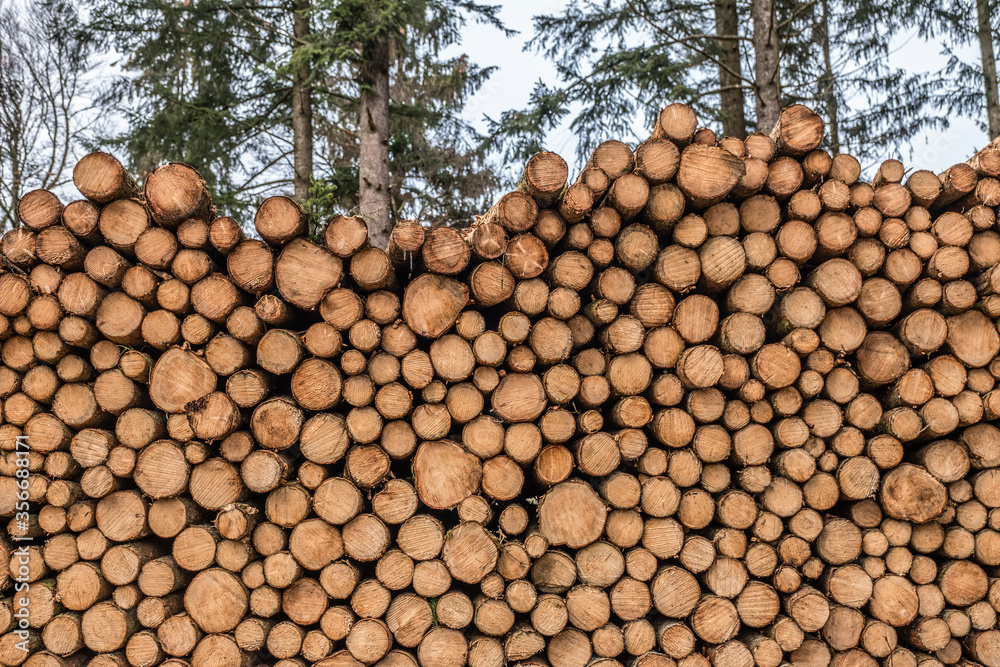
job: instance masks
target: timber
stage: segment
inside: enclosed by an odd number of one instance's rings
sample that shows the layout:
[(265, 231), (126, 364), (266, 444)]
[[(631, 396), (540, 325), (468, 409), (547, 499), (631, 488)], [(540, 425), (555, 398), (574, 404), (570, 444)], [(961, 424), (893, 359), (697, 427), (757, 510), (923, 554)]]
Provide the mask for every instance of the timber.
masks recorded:
[[(319, 226), (292, 198), (270, 196), (250, 221), (218, 216), (201, 174), (180, 162), (158, 166), (140, 186), (109, 153), (90, 153), (73, 170), (81, 198), (67, 203), (45, 189), (26, 193), (16, 209), (22, 225), (0, 238), (0, 509), (9, 533), (0, 542), (0, 662), (5, 665), (238, 666), (699, 667), (817, 665), (1000, 667), (1000, 332), (1000, 238), (996, 230), (1000, 152), (995, 144), (947, 169), (916, 169), (887, 158), (866, 182), (857, 159), (825, 152), (821, 117), (800, 104), (782, 110), (771, 132), (720, 138), (683, 104), (665, 106), (645, 142), (601, 142), (578, 175), (554, 152), (530, 158), (517, 185), (463, 229), (404, 219), (377, 248), (363, 218), (342, 214)], [(29, 612), (27, 654), (13, 631), (26, 600)], [(27, 522), (15, 517), (21, 479), (29, 506)], [(23, 464), (15, 451), (20, 435), (31, 444)], [(29, 537), (26, 563), (16, 553)]]

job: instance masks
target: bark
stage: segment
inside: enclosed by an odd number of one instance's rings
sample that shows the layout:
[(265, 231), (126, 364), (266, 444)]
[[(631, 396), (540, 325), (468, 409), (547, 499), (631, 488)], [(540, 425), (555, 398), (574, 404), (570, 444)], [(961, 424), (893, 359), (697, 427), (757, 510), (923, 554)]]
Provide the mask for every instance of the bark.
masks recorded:
[(819, 90), (820, 98), (825, 100), (830, 138), (830, 152), (835, 155), (840, 153), (839, 114), (839, 106), (836, 92), (835, 79), (832, 67), (829, 28), (829, 9), (827, 0), (823, 0), (821, 22), (817, 40), (822, 48), (824, 60), (824, 70), (820, 80)]
[(1000, 92), (998, 86), (996, 63), (996, 58), (993, 42), (989, 0), (976, 0), (977, 20), (977, 34), (980, 46), (985, 92), (986, 108), (989, 136), (991, 140), (1000, 136)]
[(751, 14), (753, 26), (753, 43), (755, 55), (754, 71), (755, 75), (757, 128), (761, 131), (768, 132), (777, 124), (781, 110), (780, 97), (780, 75), (777, 24), (774, 0), (751, 0)]
[[(309, 62), (303, 58), (296, 67), (293, 74), (292, 97), (293, 151), (294, 174), (293, 179), (295, 201), (304, 206), (308, 199), (313, 169), (313, 119), (310, 78), (311, 74)], [(311, 33), (309, 14), (309, 0), (293, 0), (293, 55), (305, 46), (305, 40)]]
[(369, 238), (374, 246), (380, 248), (387, 247), (392, 225), (392, 215), (390, 195), (389, 156), (389, 44), (386, 38), (378, 38), (369, 46), (361, 73), (360, 116), (360, 210), (368, 225)]
[[(4, 206), (12, 213), (9, 217), (10, 229), (21, 227), (21, 221), (15, 212), (17, 204), (21, 198), (21, 189), (23, 169), (21, 162), (21, 157), (19, 151), (15, 149), (11, 151), (11, 170), (10, 199)], [(12, 123), (13, 127), (7, 132), (12, 146), (20, 145), (21, 128), (19, 123)]]
[(742, 65), (738, 39), (739, 19), (737, 3), (733, 0), (719, 0), (715, 5), (716, 32), (718, 36), (719, 48), (722, 54), (719, 59), (719, 81), (723, 130), (724, 135), (742, 139), (746, 139), (746, 124), (742, 75), (741, 69)]

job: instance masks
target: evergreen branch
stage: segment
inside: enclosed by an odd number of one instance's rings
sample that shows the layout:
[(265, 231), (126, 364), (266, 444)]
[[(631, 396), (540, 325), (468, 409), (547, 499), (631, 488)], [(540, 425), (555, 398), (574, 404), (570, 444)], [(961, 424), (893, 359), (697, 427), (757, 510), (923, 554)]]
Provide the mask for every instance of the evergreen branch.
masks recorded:
[(279, 185), (286, 185), (293, 182), (291, 178), (287, 178), (285, 179), (277, 179), (272, 181), (264, 182), (252, 185), (249, 185), (242, 189), (234, 192), (242, 192)]
[(743, 76), (741, 72), (734, 71), (713, 55), (696, 45), (687, 43), (684, 39), (679, 40), (671, 36), (660, 26), (654, 22), (636, 7), (633, 0), (626, 0), (626, 4), (630, 7), (635, 14), (641, 18), (652, 28), (657, 32), (667, 37), (666, 45), (677, 45), (685, 47), (692, 50), (715, 63), (718, 67), (732, 76), (747, 83), (752, 84), (752, 81)]
[(811, 8), (816, 4), (817, 0), (809, 0), (809, 2), (795, 6), (788, 18), (778, 23), (776, 29), (780, 31), (783, 28), (793, 23), (800, 14)]

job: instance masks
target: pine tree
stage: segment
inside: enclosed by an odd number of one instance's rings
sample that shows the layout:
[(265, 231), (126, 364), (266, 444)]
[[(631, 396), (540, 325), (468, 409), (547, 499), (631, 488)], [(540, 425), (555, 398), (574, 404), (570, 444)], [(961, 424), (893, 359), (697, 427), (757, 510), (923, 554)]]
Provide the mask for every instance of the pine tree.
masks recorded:
[(754, 66), (755, 78), (755, 108), (758, 128), (766, 132), (775, 126), (778, 120), (782, 106), (781, 93), (781, 74), (779, 44), (779, 27), (777, 23), (777, 10), (774, 0), (751, 0), (751, 13), (753, 30), (752, 37), (755, 56)]
[[(711, 1), (600, 0), (593, 2), (572, 0), (561, 14), (534, 17), (534, 36), (525, 47), (548, 58), (555, 66), (561, 82), (555, 86), (536, 84), (527, 108), (505, 112), (491, 123), (491, 132), (509, 160), (518, 160), (542, 149), (545, 135), (572, 113), (571, 129), (578, 140), (578, 156), (582, 161), (598, 143), (610, 137), (641, 139), (633, 121), (642, 114), (645, 128), (652, 127), (657, 111), (664, 101), (680, 101), (692, 105), (704, 120), (729, 119), (729, 131), (738, 136), (746, 132), (737, 125), (740, 114), (735, 108), (744, 106), (744, 92), (753, 85), (736, 64), (732, 46), (743, 37), (733, 34), (715, 35), (716, 26), (732, 31), (734, 3), (720, 17)], [(728, 92), (725, 117), (720, 110), (720, 93)]]
[[(374, 244), (385, 244), (392, 223), (407, 215), (439, 223), (471, 220), (473, 213), (482, 208), (494, 184), (482, 138), (460, 116), (466, 100), (478, 90), (494, 70), (470, 64), (465, 56), (441, 60), (440, 55), (449, 46), (460, 43), (461, 29), (469, 19), (490, 24), (506, 32), (498, 17), (499, 7), (447, 0), (320, 0), (315, 4), (317, 22), (321, 24), (314, 47), (314, 56), (328, 77), (339, 83), (350, 99), (331, 96), (331, 115), (349, 123), (350, 114), (358, 114), (356, 138), (347, 145), (335, 140), (328, 145), (347, 150), (342, 157), (358, 158), (358, 173), (353, 182), (342, 169), (319, 183), (342, 202), (351, 202), (354, 191), (359, 212), (368, 220)], [(340, 133), (340, 126), (330, 125), (331, 132)]]
[[(391, 226), (390, 177), (389, 125), (390, 107), (390, 53), (392, 24), (384, 21), (386, 5), (377, 0), (353, 9), (354, 15), (338, 22), (341, 27), (358, 32), (360, 23), (369, 34), (360, 36), (360, 58), (356, 65), (359, 88), (359, 210), (368, 223), (373, 243), (379, 247), (386, 247)], [(348, 3), (338, 3), (342, 9)]]
[(784, 9), (785, 36), (780, 37), (785, 45), (783, 78), (789, 101), (800, 101), (815, 108), (824, 118), (827, 127), (826, 146), (832, 153), (847, 152), (871, 163), (890, 157), (899, 157), (899, 148), (922, 131), (945, 126), (946, 120), (933, 109), (935, 83), (922, 74), (914, 74), (889, 64), (893, 40), (906, 27), (901, 23), (899, 3), (868, 0), (821, 0), (815, 3), (791, 4)]
[(991, 3), (987, 0), (976, 0), (977, 21), (976, 32), (980, 47), (981, 60), (987, 123), (988, 135), (991, 140), (1000, 136), (1000, 93), (998, 87), (996, 61), (992, 32), (992, 26)]
[[(947, 116), (961, 115), (976, 120), (991, 140), (1000, 135), (1000, 93), (998, 89), (995, 47), (993, 37), (995, 21), (995, 5), (989, 0), (943, 0), (939, 2), (927, 3), (916, 0), (904, 0), (901, 15), (907, 25), (915, 28), (922, 39), (940, 39), (943, 55), (948, 57), (944, 67), (933, 73), (931, 78), (935, 86), (933, 105)], [(978, 45), (979, 59), (970, 61), (962, 57), (962, 46)]]
[(740, 49), (739, 23), (740, 19), (736, 0), (717, 0), (714, 5), (716, 37), (718, 41), (718, 69), (720, 102), (719, 113), (724, 135), (732, 136), (742, 139), (746, 137), (747, 123), (745, 109), (744, 83), (742, 79), (742, 60)]
[[(493, 71), (468, 63), (464, 57), (441, 59), (437, 55), (460, 40), (460, 26), (469, 17), (498, 24), (496, 7), (446, 1), (287, 0), (271, 5), (259, 1), (239, 4), (224, 0), (99, 0), (93, 24), (123, 56), (126, 74), (109, 93), (110, 98), (126, 101), (129, 129), (116, 139), (127, 151), (131, 164), (141, 173), (166, 160), (184, 161), (203, 171), (222, 211), (246, 212), (265, 195), (294, 193), (320, 223), (332, 214), (357, 210), (368, 188), (361, 185), (362, 157), (378, 146), (380, 189), (389, 198), (375, 207), (378, 217), (363, 205), (376, 242), (387, 235), (390, 224), (403, 216), (445, 222), (471, 218), (493, 186), (481, 138), (460, 118), (465, 102)], [(373, 133), (360, 117), (377, 106), (387, 119)], [(373, 75), (382, 77), (379, 85), (372, 86)], [(377, 105), (371, 93), (379, 88)]]
[(291, 44), (293, 13), (290, 6), (208, 0), (181, 2), (174, 0), (100, 0), (94, 5), (91, 26), (121, 57), (122, 76), (106, 91), (106, 98), (119, 104), (128, 128), (110, 140), (126, 152), (130, 167), (142, 175), (164, 161), (184, 161), (202, 172), (220, 208), (231, 213), (245, 212), (254, 200), (276, 188), (287, 188), (291, 183), (292, 135), (291, 131), (292, 79), (287, 70), (287, 57)]
[(293, 144), (293, 175), (294, 197), (301, 203), (308, 203), (313, 172), (313, 161), (314, 143), (313, 139), (312, 82), (311, 61), (306, 55), (311, 35), (309, 0), (292, 0), (292, 47), (290, 65), (292, 82), (291, 91), (292, 100), (291, 117)]
[[(890, 41), (901, 27), (895, 13), (898, 3), (869, 0), (702, 0), (698, 2), (635, 0), (572, 1), (560, 15), (535, 17), (535, 35), (528, 46), (554, 62), (561, 80), (558, 85), (537, 84), (526, 109), (505, 111), (490, 127), (509, 157), (521, 157), (541, 148), (545, 134), (571, 116), (571, 128), (580, 139), (577, 156), (581, 161), (605, 138), (635, 136), (631, 121), (640, 110), (655, 110), (663, 103), (677, 101), (692, 104), (701, 120), (711, 126), (721, 122), (723, 134), (743, 138), (748, 128), (770, 132), (782, 107), (794, 102), (805, 102), (824, 115), (831, 132), (826, 146), (835, 153), (847, 145), (861, 157), (872, 157), (923, 129), (943, 124), (943, 119), (928, 112), (934, 83), (889, 66)], [(653, 117), (646, 117), (645, 128), (652, 127)], [(755, 120), (747, 121), (748, 110)]]

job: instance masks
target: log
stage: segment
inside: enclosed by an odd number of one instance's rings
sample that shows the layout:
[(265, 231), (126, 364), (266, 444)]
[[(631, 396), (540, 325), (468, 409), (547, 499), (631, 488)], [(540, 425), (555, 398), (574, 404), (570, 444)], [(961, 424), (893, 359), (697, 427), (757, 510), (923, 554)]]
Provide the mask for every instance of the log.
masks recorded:
[[(909, 464), (905, 464), (890, 471), (883, 479), (880, 494), (880, 500), (887, 513), (894, 518), (911, 520), (917, 523), (924, 523), (940, 515), (946, 502), (946, 496), (943, 485), (930, 475), (924, 468)], [(922, 501), (920, 508), (912, 505), (912, 499), (919, 497)]]
[(537, 202), (539, 208), (552, 208), (557, 202), (558, 198), (565, 186), (568, 173), (568, 167), (566, 163), (561, 157), (554, 153), (543, 151), (532, 156), (527, 163), (518, 183), (518, 190), (525, 192)]
[(361, 216), (335, 216), (328, 224), (324, 232), (325, 243), (328, 249), (340, 258), (349, 258), (366, 245), (368, 238), (368, 227)]
[(777, 124), (771, 131), (770, 136), (778, 153), (798, 157), (803, 156), (818, 147), (822, 140), (824, 132), (823, 121), (819, 115), (804, 105), (794, 104), (782, 110)]
[(179, 249), (179, 245), (174, 234), (166, 229), (158, 227), (149, 227), (140, 233), (132, 246), (132, 250), (138, 260), (144, 264), (154, 269), (166, 269), (170, 266)]
[(479, 219), (475, 224), (463, 233), (463, 237), (470, 246), (473, 254), (482, 259), (495, 259), (499, 257), (505, 252), (508, 241), (508, 235), (504, 228), (498, 223)]
[(19, 227), (4, 235), (0, 245), (0, 250), (5, 258), (19, 268), (30, 269), (36, 262), (34, 250), (35, 233), (23, 227)]
[(112, 155), (102, 152), (93, 152), (80, 159), (74, 167), (73, 172), (73, 178), (74, 184), (83, 196), (99, 204), (105, 204), (116, 199), (129, 197), (138, 194), (138, 187), (135, 181), (126, 171), (119, 161)]
[(204, 632), (215, 633), (232, 631), (238, 624), (249, 606), (246, 590), (235, 575), (220, 569), (207, 569), (193, 578), (184, 595), (184, 605), (193, 620)]
[(570, 480), (555, 486), (546, 493), (539, 505), (539, 527), (542, 535), (550, 544), (557, 545), (564, 544), (572, 548), (580, 548), (596, 540), (602, 532), (606, 519), (606, 510), (596, 493), (585, 483), (579, 480)]
[(745, 170), (743, 162), (728, 152), (713, 146), (693, 145), (684, 149), (681, 154), (680, 163), (676, 178), (678, 186), (695, 206), (705, 208), (722, 200), (732, 189), (743, 175)]
[(450, 276), (461, 272), (467, 265), (470, 259), (470, 248), (457, 230), (446, 227), (437, 227), (427, 234), (421, 252), (422, 261), (429, 271), (437, 274)]
[(98, 226), (101, 233), (107, 243), (116, 249), (131, 255), (140, 235), (149, 228), (149, 215), (143, 203), (137, 200), (129, 199), (119, 199), (101, 209)]
[(74, 235), (88, 242), (96, 242), (99, 238), (98, 224), (99, 216), (99, 208), (89, 200), (75, 200), (66, 205), (62, 212), (62, 223)]
[(154, 220), (163, 226), (174, 228), (185, 219), (194, 218), (207, 221), (211, 219), (213, 211), (206, 184), (199, 174), (190, 166), (180, 163), (169, 163), (153, 170), (145, 180), (144, 194)]
[(217, 377), (206, 362), (191, 352), (178, 348), (171, 348), (158, 359), (150, 374), (150, 398), (159, 409), (172, 413), (182, 412), (189, 403), (203, 398), (213, 391), (217, 382)]
[(653, 138), (665, 138), (680, 146), (687, 145), (694, 137), (697, 126), (697, 118), (694, 112), (689, 106), (679, 103), (674, 103), (663, 108), (659, 113), (653, 133)]
[(259, 208), (254, 219), (254, 226), (257, 232), (264, 241), (273, 246), (282, 246), (294, 237), (302, 235), (306, 229), (306, 214), (296, 202), (289, 198), (280, 196), (266, 198)]
[(387, 252), (394, 266), (398, 268), (407, 268), (412, 271), (417, 257), (426, 237), (426, 232), (423, 226), (416, 220), (402, 220), (395, 225), (390, 235)]
[(676, 145), (671, 141), (664, 139), (650, 139), (640, 144), (634, 155), (636, 173), (644, 178), (653, 186), (668, 182), (676, 173), (679, 163), (679, 152)]
[(338, 257), (321, 247), (304, 239), (299, 238), (292, 241), (285, 246), (275, 262), (274, 268), (275, 282), (278, 290), (287, 301), (296, 307), (306, 310), (315, 309), (326, 292), (337, 285), (342, 275), (342, 264)]
[(536, 374), (528, 373), (513, 373), (504, 376), (494, 391), (492, 397), (493, 408), (501, 419), (512, 423), (532, 421), (538, 418), (545, 409), (546, 399), (543, 384)]
[(482, 475), (482, 468), (477, 458), (450, 441), (422, 443), (418, 448), (413, 460), (415, 483), (417, 493), (421, 500), (430, 507), (438, 509), (449, 509), (457, 506), (477, 489)]
[(468, 288), (454, 280), (433, 274), (424, 274), (408, 285), (404, 293), (402, 305), (402, 315), (407, 324), (415, 333), (428, 338), (437, 338), (447, 331), (456, 321), (459, 313), (468, 300)]
[(35, 240), (35, 251), (40, 261), (52, 266), (60, 267), (67, 272), (82, 269), (84, 256), (84, 249), (70, 230), (65, 227), (56, 225), (57, 226), (48, 226), (39, 232)]

